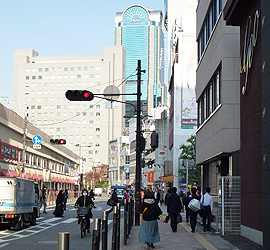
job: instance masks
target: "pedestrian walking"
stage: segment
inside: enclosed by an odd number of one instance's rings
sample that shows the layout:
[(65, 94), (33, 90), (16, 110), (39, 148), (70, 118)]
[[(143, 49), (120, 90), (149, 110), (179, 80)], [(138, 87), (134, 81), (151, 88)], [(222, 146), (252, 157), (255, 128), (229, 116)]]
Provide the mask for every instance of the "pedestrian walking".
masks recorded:
[(171, 226), (172, 232), (176, 232), (177, 230), (177, 217), (178, 215), (181, 211), (182, 207), (181, 203), (180, 198), (176, 193), (178, 188), (174, 187), (171, 189), (172, 193), (168, 198), (167, 205), (167, 212), (170, 217), (171, 221)]
[(125, 198), (128, 202), (129, 198), (129, 192), (126, 188), (124, 191), (124, 200)]
[(145, 194), (143, 203), (142, 203), (140, 208), (141, 218), (141, 224), (139, 234), (139, 243), (145, 244), (147, 245), (147, 249), (155, 248), (154, 243), (156, 243), (160, 241), (160, 235), (159, 233), (157, 219), (161, 218), (160, 219), (164, 222), (164, 219), (162, 215), (162, 212), (156, 200), (155, 201), (154, 193), (151, 191), (147, 191)]
[(91, 189), (89, 195), (89, 197), (93, 200), (95, 200), (95, 196), (94, 198), (95, 194), (93, 190), (94, 189)]
[(165, 196), (165, 205), (167, 205), (167, 202), (168, 198), (171, 194), (171, 188), (169, 188), (168, 191)]
[(157, 200), (158, 205), (160, 205), (160, 192), (158, 188), (156, 186), (154, 195), (155, 197), (156, 202)]
[(184, 203), (186, 214), (186, 221), (188, 224), (189, 220), (189, 210), (188, 205), (191, 199), (191, 193), (189, 192), (187, 192), (186, 196), (184, 198), (183, 205)]
[(63, 190), (60, 190), (57, 196), (56, 202), (56, 206), (54, 212), (52, 213), (56, 216), (54, 217), (63, 217), (64, 209), (64, 201)]
[[(189, 210), (190, 219), (191, 231), (193, 234), (195, 231), (197, 219), (197, 215), (199, 213), (192, 210), (193, 209), (188, 208)], [(196, 199), (199, 201), (200, 201), (200, 197), (196, 194), (197, 191), (195, 187), (194, 186), (191, 190), (191, 200)]]
[(46, 202), (47, 196), (46, 189), (44, 186), (41, 193), (40, 203), (41, 201), (40, 207), (40, 211), (42, 207), (43, 204), (44, 208), (43, 213), (47, 214), (46, 209), (47, 205)]
[[(203, 220), (203, 227), (204, 233), (207, 229), (208, 232), (210, 230), (211, 220), (211, 216), (213, 209), (213, 199), (211, 195), (210, 194), (210, 190), (211, 190), (208, 186), (205, 190), (206, 192), (201, 198), (200, 203), (202, 204), (203, 210), (202, 208)], [(207, 219), (207, 223), (206, 225), (206, 221)]]
[(117, 203), (119, 203), (118, 197), (117, 194), (117, 190), (115, 187), (114, 191), (113, 191), (111, 196), (110, 199), (112, 201), (111, 205), (112, 205), (111, 209), (106, 212), (108, 214), (113, 211), (113, 207), (117, 205)]
[(163, 205), (164, 201), (164, 192), (162, 189), (160, 192), (160, 204)]
[(66, 210), (66, 206), (68, 199), (68, 191), (67, 188), (63, 194), (64, 202), (64, 210)]

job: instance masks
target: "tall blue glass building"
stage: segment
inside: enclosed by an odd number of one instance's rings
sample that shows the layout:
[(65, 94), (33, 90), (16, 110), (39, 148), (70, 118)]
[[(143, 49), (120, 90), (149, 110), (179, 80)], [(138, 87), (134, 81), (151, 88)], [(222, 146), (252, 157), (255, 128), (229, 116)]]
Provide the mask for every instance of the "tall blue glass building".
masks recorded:
[[(115, 18), (114, 45), (122, 45), (126, 50), (126, 77), (128, 78), (126, 84), (126, 93), (136, 93), (137, 89), (136, 84), (137, 75), (136, 77), (137, 60), (141, 60), (143, 70), (146, 70), (146, 74), (142, 74), (142, 83), (141, 87), (142, 93), (142, 108), (144, 114), (150, 114), (152, 108), (156, 108), (159, 104), (164, 103), (164, 92), (163, 69), (162, 58), (163, 42), (162, 21), (162, 11), (151, 10), (139, 5), (132, 5), (123, 12), (117, 13)], [(134, 110), (130, 105), (126, 105), (126, 115), (130, 116), (134, 116)], [(136, 104), (136, 96), (126, 96), (126, 101)]]

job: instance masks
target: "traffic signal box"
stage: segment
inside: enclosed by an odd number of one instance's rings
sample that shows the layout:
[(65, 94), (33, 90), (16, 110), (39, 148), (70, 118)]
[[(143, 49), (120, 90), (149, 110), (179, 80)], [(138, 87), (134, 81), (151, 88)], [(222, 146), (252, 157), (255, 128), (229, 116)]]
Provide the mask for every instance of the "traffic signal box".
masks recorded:
[(64, 139), (51, 139), (50, 142), (52, 144), (58, 144), (59, 146), (59, 144), (63, 145), (66, 144), (66, 140)]
[(68, 90), (65, 95), (68, 100), (71, 101), (89, 101), (93, 100), (94, 96), (95, 95), (91, 92), (86, 90)]

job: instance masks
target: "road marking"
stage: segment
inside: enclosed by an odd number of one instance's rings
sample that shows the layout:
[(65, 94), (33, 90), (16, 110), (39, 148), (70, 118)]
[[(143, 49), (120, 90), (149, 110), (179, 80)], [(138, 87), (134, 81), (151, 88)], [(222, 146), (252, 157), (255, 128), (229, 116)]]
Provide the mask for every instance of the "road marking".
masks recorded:
[(0, 248), (4, 247), (10, 244), (11, 243), (5, 243), (2, 245), (0, 245)]
[(53, 222), (62, 218), (63, 217), (57, 217), (53, 218), (42, 221), (42, 223), (49, 223)]
[[(196, 238), (198, 242), (202, 244), (207, 250), (219, 250), (216, 248), (208, 241), (200, 234), (196, 232), (191, 234)], [(186, 229), (186, 232), (187, 230), (190, 234), (190, 227), (188, 227), (185, 223), (181, 223), (181, 226)]]
[(64, 221), (60, 222), (63, 223), (72, 223), (76, 221), (78, 221), (78, 219), (76, 218), (72, 218), (68, 219)]
[(40, 217), (36, 219), (41, 220), (47, 217)]

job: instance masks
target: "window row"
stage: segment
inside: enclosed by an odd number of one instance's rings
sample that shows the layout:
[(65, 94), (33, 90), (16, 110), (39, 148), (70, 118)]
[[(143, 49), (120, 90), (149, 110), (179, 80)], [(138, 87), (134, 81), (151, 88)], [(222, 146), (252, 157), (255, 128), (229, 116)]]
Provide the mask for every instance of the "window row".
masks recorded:
[[(99, 74), (95, 74), (97, 75), (92, 74), (88, 75), (86, 74), (80, 75), (82, 74), (78, 74), (76, 75), (63, 75), (65, 76), (60, 75), (54, 76), (56, 75), (47, 76), (49, 75), (41, 76), (42, 75), (36, 76), (32, 76), (31, 79), (34, 80), (39, 79), (37, 80), (47, 79), (45, 80), (52, 79), (75, 79), (75, 78), (79, 79), (96, 78), (101, 78), (101, 75)], [(25, 79), (28, 80), (30, 80), (30, 76), (28, 75), (26, 75)]]
[[(66, 123), (71, 124), (78, 124), (76, 125), (83, 124), (101, 124), (101, 121), (96, 119), (95, 118), (95, 123), (94, 120), (88, 120), (90, 121), (85, 120), (81, 120), (83, 121), (76, 119), (78, 120), (70, 120)], [(30, 122), (35, 125), (45, 125), (50, 124), (53, 122), (50, 120), (45, 120), (47, 119), (40, 120), (31, 119)], [(60, 112), (55, 114), (58, 118), (61, 114)], [(38, 114), (36, 115), (41, 117), (43, 115), (40, 113), (36, 113)], [(53, 114), (52, 117), (54, 116)], [(38, 117), (36, 118), (38, 119)]]
[(33, 87), (53, 87), (57, 86), (60, 87), (64, 86), (68, 87), (73, 86), (93, 86), (97, 85), (98, 86), (102, 84), (99, 82), (81, 82), (60, 82), (54, 83), (56, 82), (46, 83), (38, 83), (32, 82), (31, 84), (27, 82), (25, 85), (26, 88)]
[[(42, 109), (43, 106), (43, 109), (48, 109), (49, 107), (51, 108), (55, 108), (55, 105), (31, 105), (31, 107), (29, 108), (34, 109)], [(64, 106), (59, 105), (56, 105), (56, 109), (61, 109), (61, 106), (65, 111), (68, 107), (68, 105), (62, 105)], [(74, 109), (74, 105), (69, 105), (70, 109)], [(87, 112), (83, 112), (82, 114), (83, 116), (87, 116)], [(94, 106), (98, 109), (100, 109), (100, 105), (96, 105)], [(82, 112), (77, 112), (76, 115), (78, 115)], [(89, 112), (89, 114), (91, 113), (93, 116), (93, 113), (94, 112)], [(91, 105), (92, 107), (89, 108), (93, 108), (93, 106), (94, 105)], [(50, 100), (51, 102), (51, 99)]]
[(198, 38), (198, 61), (199, 63), (200, 59), (204, 52), (209, 41), (214, 28), (217, 22), (222, 11), (222, 0), (212, 0), (207, 13), (203, 24)]
[(78, 71), (84, 71), (97, 69), (95, 70), (101, 70), (101, 66), (95, 66), (97, 67), (91, 66), (89, 67), (61, 67), (53, 68), (55, 67), (51, 68), (41, 68), (35, 69), (37, 68), (31, 68), (33, 69), (28, 68), (24, 71), (28, 72), (26, 73), (31, 72), (51, 72), (60, 71), (58, 72), (65, 71), (75, 71), (75, 69)]
[(198, 100), (198, 127), (214, 112), (221, 103), (221, 67), (219, 67), (214, 74), (204, 90), (202, 94)]

